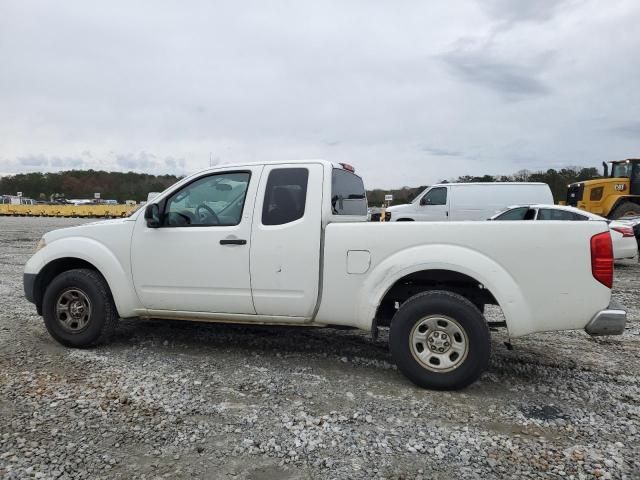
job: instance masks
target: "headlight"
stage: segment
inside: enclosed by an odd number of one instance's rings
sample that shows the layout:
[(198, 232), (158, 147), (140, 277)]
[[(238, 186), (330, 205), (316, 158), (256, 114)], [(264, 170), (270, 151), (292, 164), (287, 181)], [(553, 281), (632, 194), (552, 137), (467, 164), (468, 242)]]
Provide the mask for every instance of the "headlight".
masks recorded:
[(40, 250), (46, 246), (46, 242), (43, 236), (38, 242), (36, 248), (36, 252)]

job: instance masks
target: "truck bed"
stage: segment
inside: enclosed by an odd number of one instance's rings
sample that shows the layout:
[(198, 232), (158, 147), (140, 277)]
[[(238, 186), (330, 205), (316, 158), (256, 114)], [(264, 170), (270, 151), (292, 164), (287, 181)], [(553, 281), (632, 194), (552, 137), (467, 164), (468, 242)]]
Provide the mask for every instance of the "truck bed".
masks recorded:
[(610, 299), (610, 290), (591, 275), (590, 237), (609, 230), (605, 222), (590, 221), (576, 222), (525, 222), (487, 222), (422, 222), (329, 224), (325, 229), (322, 296), (315, 322), (350, 325), (357, 319), (357, 326), (364, 329), (369, 328), (381, 298), (397, 280), (419, 270), (455, 271), (475, 279), (495, 297), (505, 316), (510, 335), (517, 336), (534, 332), (584, 328), (596, 312), (607, 307)]

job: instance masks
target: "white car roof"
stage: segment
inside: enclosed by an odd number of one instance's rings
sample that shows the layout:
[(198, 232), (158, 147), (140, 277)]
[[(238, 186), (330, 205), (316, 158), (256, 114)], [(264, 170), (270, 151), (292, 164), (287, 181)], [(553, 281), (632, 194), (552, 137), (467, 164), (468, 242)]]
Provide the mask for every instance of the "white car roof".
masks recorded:
[(460, 186), (473, 186), (482, 185), (496, 187), (494, 186), (517, 185), (548, 185), (543, 182), (448, 182), (446, 183), (438, 183), (430, 185), (428, 188), (435, 187)]
[(543, 204), (521, 204), (519, 205), (513, 205), (491, 217), (492, 219), (509, 210), (516, 208), (526, 207), (531, 208), (541, 208), (559, 210), (567, 211), (582, 215), (592, 220), (601, 221), (605, 221), (609, 223), (610, 227), (621, 226), (625, 225), (628, 226), (632, 226), (636, 223), (631, 219), (624, 219), (610, 220), (599, 215), (570, 206), (563, 205)]

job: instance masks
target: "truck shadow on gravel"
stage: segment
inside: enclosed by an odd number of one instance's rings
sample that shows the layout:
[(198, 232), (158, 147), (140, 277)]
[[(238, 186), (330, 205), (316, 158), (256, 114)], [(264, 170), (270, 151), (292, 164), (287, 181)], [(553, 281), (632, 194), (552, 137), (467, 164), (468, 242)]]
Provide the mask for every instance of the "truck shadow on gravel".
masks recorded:
[(182, 353), (214, 353), (220, 349), (250, 354), (258, 351), (262, 354), (295, 354), (316, 355), (333, 354), (341, 356), (352, 354), (368, 358), (391, 361), (388, 351), (386, 338), (381, 337), (374, 341), (368, 333), (352, 330), (310, 327), (294, 327), (251, 325), (211, 324), (183, 321), (157, 320), (121, 320), (113, 346), (129, 346), (132, 342), (162, 346), (167, 342)]
[[(201, 360), (209, 355), (213, 362), (220, 354), (249, 359), (259, 355), (264, 362), (284, 360), (294, 366), (302, 364), (314, 368), (343, 370), (347, 367), (362, 368), (385, 375), (396, 384), (413, 385), (398, 373), (388, 349), (388, 330), (383, 329), (375, 341), (369, 333), (355, 330), (309, 327), (281, 327), (253, 325), (209, 324), (183, 321), (149, 320), (122, 320), (112, 343), (104, 348), (125, 351), (133, 346), (142, 347), (159, 356), (177, 354), (197, 357)], [(572, 351), (554, 351), (551, 355), (542, 342), (517, 342), (515, 350), (509, 351), (503, 343), (508, 337), (502, 332), (492, 332), (492, 351), (489, 369), (479, 382), (466, 390), (503, 390), (505, 383), (521, 386), (549, 382), (549, 376), (564, 375), (581, 368)], [(586, 338), (578, 340), (586, 342)]]

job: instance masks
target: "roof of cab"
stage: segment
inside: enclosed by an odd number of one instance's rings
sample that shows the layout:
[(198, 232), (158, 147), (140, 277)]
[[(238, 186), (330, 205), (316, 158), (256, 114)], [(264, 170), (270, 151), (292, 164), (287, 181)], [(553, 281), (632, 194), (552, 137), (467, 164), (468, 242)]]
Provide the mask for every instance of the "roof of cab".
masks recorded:
[(246, 162), (222, 164), (206, 168), (193, 173), (199, 173), (207, 171), (215, 171), (215, 170), (239, 167), (246, 167), (268, 165), (293, 164), (307, 164), (311, 163), (320, 164), (331, 167), (348, 171), (350, 170), (344, 168), (340, 163), (333, 162), (322, 159), (299, 159), (297, 160), (264, 161), (262, 162)]
[(613, 160), (606, 162), (609, 163), (613, 164), (616, 163), (626, 163), (631, 162), (640, 161), (640, 158), (627, 158), (629, 159), (617, 160)]
[(201, 169), (186, 176), (189, 177), (207, 172), (214, 172), (218, 170), (231, 168), (254, 167), (262, 165), (269, 165), (298, 164), (302, 165), (312, 163), (320, 164), (326, 166), (353, 173), (355, 175), (360, 176), (355, 169), (351, 170), (345, 167), (342, 163), (332, 162), (318, 158), (313, 158), (306, 160), (273, 160), (266, 162), (250, 162), (228, 163), (217, 165)]

